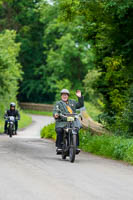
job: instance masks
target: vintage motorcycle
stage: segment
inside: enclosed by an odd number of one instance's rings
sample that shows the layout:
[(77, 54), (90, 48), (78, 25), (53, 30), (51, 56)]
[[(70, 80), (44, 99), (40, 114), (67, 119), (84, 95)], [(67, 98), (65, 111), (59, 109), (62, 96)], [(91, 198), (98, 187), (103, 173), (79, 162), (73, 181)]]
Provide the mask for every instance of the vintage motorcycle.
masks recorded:
[(7, 132), (10, 138), (11, 137), (14, 135), (15, 135), (15, 120), (16, 120), (14, 116), (9, 116), (8, 118), (7, 131), (9, 132)]
[(75, 127), (75, 123), (76, 121), (79, 117), (77, 113), (72, 113), (74, 114), (66, 114), (64, 115), (60, 114), (60, 117), (65, 117), (67, 121), (67, 124), (65, 128), (64, 127), (63, 139), (62, 148), (62, 152), (58, 154), (61, 154), (62, 155), (62, 159), (66, 159), (67, 155), (69, 158), (70, 162), (74, 163), (76, 154), (79, 154), (80, 150), (77, 150), (77, 133), (78, 129)]

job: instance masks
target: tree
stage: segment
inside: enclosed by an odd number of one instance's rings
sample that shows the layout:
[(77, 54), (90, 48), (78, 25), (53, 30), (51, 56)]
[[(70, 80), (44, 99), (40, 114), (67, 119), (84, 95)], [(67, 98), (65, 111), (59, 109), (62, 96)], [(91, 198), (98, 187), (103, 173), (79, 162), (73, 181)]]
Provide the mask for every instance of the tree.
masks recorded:
[(16, 34), (15, 31), (11, 31), (7, 30), (2, 34), (0, 34), (0, 97), (1, 95), (0, 102), (0, 111), (1, 109), (0, 116), (2, 116), (4, 112), (4, 110), (10, 105), (8, 104), (12, 101), (16, 101), (16, 97), (18, 90), (18, 82), (21, 78), (22, 74), (21, 66), (18, 62), (17, 59), (19, 52), (20, 48), (20, 44), (19, 43), (15, 43)]
[(86, 42), (92, 40), (92, 48), (95, 49), (95, 61), (97, 69), (101, 74), (97, 80), (97, 85), (96, 90), (103, 95), (104, 111), (105, 121), (109, 124), (115, 126), (116, 118), (123, 119), (123, 113), (127, 106), (127, 98), (129, 90), (128, 89), (132, 83), (133, 79), (132, 75), (133, 69), (132, 65), (133, 65), (132, 57), (133, 51), (132, 29), (133, 23), (133, 4), (132, 0), (115, 1), (101, 0), (80, 1), (80, 0), (69, 1), (65, 1), (59, 0), (60, 14), (60, 21), (68, 21), (68, 24), (75, 20), (76, 17), (81, 17), (82, 21), (81, 25), (82, 29), (81, 38), (82, 36)]
[(38, 0), (34, 0), (36, 1), (30, 0), (26, 1), (24, 0), (20, 1), (14, 0), (7, 1), (9, 0), (3, 1), (4, 0), (1, 1), (0, 10), (0, 30), (2, 31), (5, 29), (16, 30), (17, 34), (16, 37), (16, 41), (21, 43), (21, 47), (19, 56), (19, 60), (21, 64), (23, 67), (24, 74), (23, 75), (23, 80), (20, 84), (19, 96), (18, 96), (20, 101), (38, 101), (44, 100), (43, 94), (41, 94), (41, 90), (39, 87), (38, 81), (40, 77), (39, 74), (36, 74), (36, 69), (41, 65), (45, 63), (45, 59), (43, 53), (44, 49), (43, 44), (43, 27), (41, 22), (40, 21), (40, 12), (39, 14), (38, 9), (39, 3), (42, 1)]
[(41, 22), (45, 24), (44, 37), (44, 45), (45, 49), (44, 53), (46, 58), (46, 64), (39, 69), (42, 75), (41, 79), (45, 80), (44, 82), (45, 86), (44, 89), (48, 92), (56, 94), (56, 90), (58, 87), (58, 81), (66, 79), (70, 81), (72, 89), (76, 90), (78, 88), (83, 89), (83, 80), (89, 68), (93, 68), (94, 64), (93, 63), (94, 58), (93, 53), (90, 49), (91, 42), (89, 43), (81, 40), (79, 36), (80, 28), (78, 25), (80, 19), (77, 19), (71, 24), (62, 23), (58, 21), (59, 9), (58, 3), (57, 2), (53, 5), (42, 4), (40, 9), (41, 15)]

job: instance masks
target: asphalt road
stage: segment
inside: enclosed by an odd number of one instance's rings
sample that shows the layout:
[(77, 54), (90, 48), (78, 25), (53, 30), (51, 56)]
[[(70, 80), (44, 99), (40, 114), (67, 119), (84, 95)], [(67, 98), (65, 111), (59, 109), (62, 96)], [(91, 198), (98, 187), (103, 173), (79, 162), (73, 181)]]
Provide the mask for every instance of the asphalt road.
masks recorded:
[(39, 135), (40, 131), (44, 124), (48, 124), (53, 120), (49, 117), (37, 116), (33, 116), (33, 124), (19, 133), (16, 137), (10, 138), (4, 135), (0, 137), (0, 200), (71, 200), (133, 200), (133, 167), (120, 162), (110, 160), (102, 158), (86, 153), (82, 153), (76, 157), (76, 162), (71, 164), (68, 160), (62, 161), (60, 156), (55, 155), (55, 145), (52, 141), (40, 139)]

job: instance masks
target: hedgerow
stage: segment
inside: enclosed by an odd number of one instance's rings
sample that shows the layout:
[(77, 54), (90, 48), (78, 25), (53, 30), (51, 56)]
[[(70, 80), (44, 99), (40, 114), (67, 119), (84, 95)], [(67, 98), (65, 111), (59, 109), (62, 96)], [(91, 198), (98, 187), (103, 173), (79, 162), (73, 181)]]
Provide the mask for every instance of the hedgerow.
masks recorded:
[(41, 131), (41, 138), (50, 138), (55, 140), (56, 138), (55, 125), (53, 122), (52, 124), (50, 124), (44, 127)]
[[(127, 162), (131, 164), (133, 164), (133, 139), (126, 138), (121, 136), (107, 135), (103, 135), (99, 136), (97, 135), (93, 135), (88, 131), (90, 130), (80, 130), (80, 147), (83, 151), (92, 153), (96, 155), (102, 156), (113, 159), (118, 160), (122, 160)], [(41, 131), (41, 137), (44, 138), (51, 138), (55, 140), (56, 138), (55, 125), (54, 123), (53, 124), (49, 124), (49, 125), (44, 127)]]

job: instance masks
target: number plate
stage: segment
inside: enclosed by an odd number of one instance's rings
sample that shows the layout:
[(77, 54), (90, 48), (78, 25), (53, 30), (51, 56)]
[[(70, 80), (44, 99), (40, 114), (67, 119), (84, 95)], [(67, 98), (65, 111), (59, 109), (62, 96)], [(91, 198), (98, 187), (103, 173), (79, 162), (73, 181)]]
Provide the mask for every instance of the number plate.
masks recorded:
[(70, 122), (74, 121), (74, 117), (67, 117), (67, 121)]

